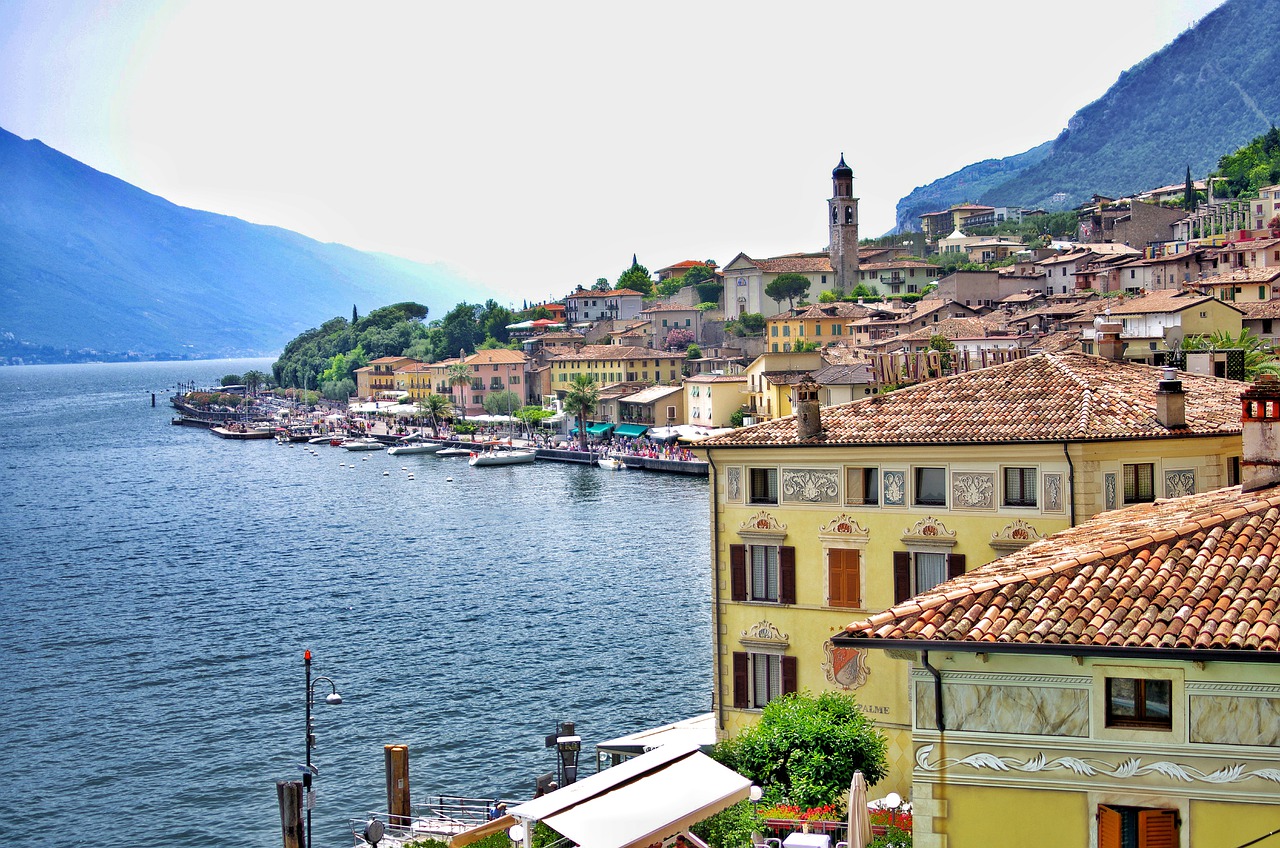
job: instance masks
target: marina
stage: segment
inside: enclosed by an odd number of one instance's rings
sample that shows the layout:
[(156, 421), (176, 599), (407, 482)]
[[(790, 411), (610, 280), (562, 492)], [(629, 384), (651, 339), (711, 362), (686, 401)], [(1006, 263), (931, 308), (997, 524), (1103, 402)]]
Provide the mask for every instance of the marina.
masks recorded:
[[(170, 426), (171, 410), (150, 408), (148, 393), (193, 377), (205, 382), (261, 363), (214, 362), (22, 367), (0, 370), (0, 409), (13, 432), (3, 468), (6, 610), (0, 634), (12, 696), (42, 708), (17, 711), (0, 734), (12, 764), (7, 795), (12, 809), (35, 810), (59, 792), (74, 795), (80, 824), (102, 844), (127, 844), (158, 820), (179, 823), (163, 837), (168, 846), (279, 846), (275, 781), (297, 778), (304, 755), (301, 651), (313, 650), (318, 672), (337, 681), (345, 703), (317, 715), (315, 844), (351, 845), (348, 818), (385, 803), (383, 744), (409, 745), (415, 793), (497, 798), (531, 798), (534, 778), (552, 767), (541, 741), (557, 720), (575, 719), (586, 745), (705, 712), (709, 707), (710, 618), (700, 586), (709, 586), (706, 481), (674, 474), (605, 473), (585, 461), (477, 469), (433, 456), (335, 451), (324, 444), (224, 441), (193, 427)], [(0, 839), (24, 839), (17, 819), (0, 820)]]

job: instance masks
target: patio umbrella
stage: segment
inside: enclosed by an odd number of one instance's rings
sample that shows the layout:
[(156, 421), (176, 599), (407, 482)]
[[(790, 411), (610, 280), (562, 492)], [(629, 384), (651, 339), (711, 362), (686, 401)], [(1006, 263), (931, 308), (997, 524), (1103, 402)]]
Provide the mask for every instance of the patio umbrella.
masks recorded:
[(866, 848), (871, 842), (870, 822), (867, 801), (867, 791), (865, 779), (860, 771), (855, 771), (852, 779), (848, 805), (848, 833), (847, 840), (849, 848)]

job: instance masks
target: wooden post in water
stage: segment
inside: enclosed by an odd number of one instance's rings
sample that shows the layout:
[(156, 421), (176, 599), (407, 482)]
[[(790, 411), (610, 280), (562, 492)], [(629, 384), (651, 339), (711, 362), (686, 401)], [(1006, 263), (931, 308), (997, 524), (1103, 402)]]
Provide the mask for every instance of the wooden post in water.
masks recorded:
[(302, 782), (281, 780), (276, 783), (279, 808), (282, 828), (284, 848), (303, 848), (304, 844), (302, 820)]
[(407, 826), (412, 820), (409, 779), (409, 750), (407, 745), (384, 745), (384, 752), (389, 823)]

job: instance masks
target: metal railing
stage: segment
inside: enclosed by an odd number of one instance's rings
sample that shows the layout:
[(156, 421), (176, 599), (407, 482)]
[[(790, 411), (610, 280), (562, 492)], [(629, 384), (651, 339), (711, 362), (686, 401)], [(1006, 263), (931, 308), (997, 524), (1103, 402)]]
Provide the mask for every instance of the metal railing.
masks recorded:
[(509, 808), (524, 802), (510, 799), (484, 799), (442, 795), (427, 797), (425, 801), (413, 804), (410, 817), (390, 815), (387, 811), (368, 812), (363, 818), (348, 820), (356, 848), (366, 848), (372, 844), (365, 837), (371, 822), (378, 821), (382, 824), (383, 835), (377, 843), (378, 848), (397, 848), (419, 840), (446, 839), (497, 817), (496, 812), (499, 803)]

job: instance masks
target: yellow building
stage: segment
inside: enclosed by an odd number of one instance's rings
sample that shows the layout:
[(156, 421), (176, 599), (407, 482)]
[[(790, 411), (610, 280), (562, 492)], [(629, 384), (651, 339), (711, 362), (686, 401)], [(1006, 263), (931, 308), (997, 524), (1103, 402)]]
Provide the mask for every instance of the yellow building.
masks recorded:
[(387, 356), (371, 360), (369, 365), (355, 370), (357, 396), (366, 399), (373, 399), (385, 393), (391, 393), (396, 391), (395, 371), (418, 361), (408, 357), (396, 356)]
[(761, 707), (776, 695), (798, 689), (852, 691), (890, 740), (890, 776), (876, 790), (908, 793), (913, 759), (906, 663), (837, 646), (830, 639), (848, 624), (1004, 554), (1117, 506), (1212, 489), (1237, 482), (1240, 450), (1238, 396), (1243, 384), (1186, 374), (1161, 384), (1159, 369), (1072, 353), (1040, 355), (820, 410), (815, 385), (798, 387), (807, 396), (800, 413), (699, 443), (698, 450), (712, 465), (714, 577), (713, 587), (714, 695), (718, 729), (729, 735), (755, 721)]
[(681, 379), (685, 354), (664, 352), (646, 348), (621, 345), (585, 345), (575, 351), (550, 358), (552, 391), (561, 392), (566, 391), (575, 374), (588, 374), (598, 383), (605, 385), (623, 382), (660, 383), (675, 384)]
[[(1280, 488), (1273, 483), (1251, 492), (1235, 487), (1115, 511), (1059, 533), (851, 626), (832, 641), (843, 650), (879, 649), (911, 657), (914, 837), (917, 848), (1080, 848), (1191, 848), (1248, 845), (1278, 828), (1276, 749), (1280, 747), (1280, 676), (1276, 676), (1280, 630), (1274, 587), (1280, 584), (1280, 565), (1271, 554), (1280, 544)], [(1250, 426), (1277, 426), (1275, 405), (1262, 421), (1245, 420), (1244, 444), (1250, 444)], [(1274, 477), (1274, 452), (1260, 466)], [(1244, 489), (1251, 488), (1247, 446)]]
[(829, 346), (848, 339), (850, 335), (846, 325), (852, 321), (867, 316), (873, 310), (863, 305), (850, 302), (820, 303), (788, 310), (766, 319), (765, 333), (769, 352), (779, 353), (792, 351), (796, 342), (807, 342), (816, 344), (820, 347)]
[(714, 428), (731, 426), (730, 419), (733, 414), (744, 406), (747, 398), (747, 377), (743, 375), (701, 374), (684, 379), (684, 407), (687, 413), (683, 423)]
[(827, 364), (820, 353), (814, 351), (801, 353), (765, 353), (756, 358), (743, 372), (747, 379), (746, 394), (747, 415), (756, 423), (792, 414), (792, 386), (805, 376), (822, 368)]

